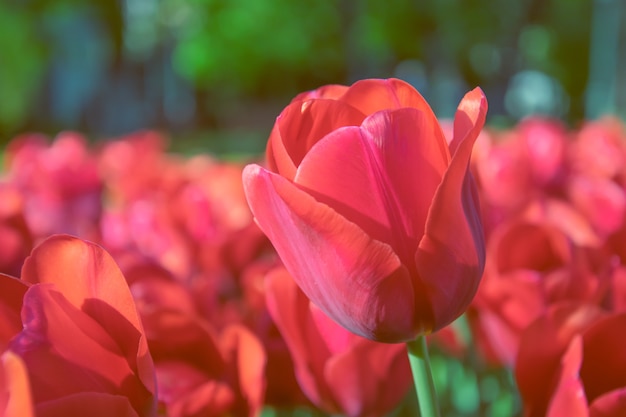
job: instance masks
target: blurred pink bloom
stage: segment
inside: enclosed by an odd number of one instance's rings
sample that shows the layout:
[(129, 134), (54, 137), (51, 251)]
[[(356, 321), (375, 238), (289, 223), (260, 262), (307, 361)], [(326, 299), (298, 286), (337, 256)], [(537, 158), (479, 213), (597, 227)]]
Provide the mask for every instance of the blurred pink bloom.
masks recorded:
[(401, 344), (385, 344), (374, 342), (356, 335), (340, 327), (309, 301), (284, 268), (280, 267), (269, 273), (266, 279), (268, 309), (290, 349), (294, 361), (296, 377), (304, 393), (316, 406), (329, 413), (339, 413), (352, 417), (381, 416), (392, 410), (400, 402), (411, 386), (412, 379), (405, 346)]
[(51, 144), (45, 137), (37, 135), (25, 135), (12, 140), (7, 149), (7, 173), (9, 181), (19, 189), (24, 200), (24, 213), (28, 226), (36, 237), (43, 238), (55, 233), (68, 233), (96, 240), (98, 236), (97, 224), (101, 211), (102, 181), (99, 175), (95, 156), (91, 152), (86, 141), (80, 134), (71, 132), (61, 132)]

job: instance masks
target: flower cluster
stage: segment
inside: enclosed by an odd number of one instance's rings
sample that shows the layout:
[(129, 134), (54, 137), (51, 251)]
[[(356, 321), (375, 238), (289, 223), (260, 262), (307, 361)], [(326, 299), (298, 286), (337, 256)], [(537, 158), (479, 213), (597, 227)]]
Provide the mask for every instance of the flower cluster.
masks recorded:
[[(126, 415), (131, 416), (256, 416), (267, 406), (283, 408), (311, 407), (352, 416), (382, 415), (397, 406), (411, 385), (409, 364), (403, 345), (383, 345), (358, 337), (331, 322), (302, 295), (282, 266), (271, 245), (254, 221), (245, 199), (242, 181), (243, 162), (225, 162), (206, 155), (186, 157), (166, 152), (167, 141), (160, 134), (146, 131), (92, 145), (78, 133), (64, 132), (52, 140), (40, 135), (22, 135), (7, 146), (0, 190), (4, 199), (0, 214), (0, 283), (0, 414), (8, 416)], [(267, 275), (281, 277), (264, 284)], [(386, 386), (389, 378), (398, 382)]]
[[(487, 102), (478, 88), (462, 98), (454, 122), (438, 121), (422, 97), (407, 84), (396, 80), (366, 80), (349, 87), (331, 85), (296, 97), (279, 117), (270, 135), (266, 161), (225, 162), (205, 154), (187, 157), (167, 152), (167, 141), (158, 133), (148, 131), (91, 144), (78, 133), (62, 132), (54, 139), (32, 134), (17, 137), (6, 146), (0, 192), (0, 416), (258, 416), (266, 406), (280, 409), (315, 408), (324, 413), (371, 417), (387, 415), (406, 397), (412, 382), (405, 341), (431, 331), (430, 342), (455, 355), (478, 355), (478, 361), (513, 369), (526, 416), (620, 416), (626, 414), (626, 356), (623, 346), (626, 327), (626, 133), (621, 122), (608, 118), (569, 129), (554, 120), (528, 119), (506, 130), (483, 129)], [(469, 335), (447, 325), (464, 313)]]
[(479, 185), (487, 243), (487, 264), (481, 285), (467, 315), (474, 339), (486, 360), (513, 367), (527, 416), (554, 416), (623, 415), (626, 409), (626, 355), (622, 349), (626, 327), (626, 245), (626, 136), (622, 122), (610, 118), (587, 122), (575, 129), (568, 129), (555, 120), (532, 118), (523, 121), (508, 131), (486, 130), (478, 140), (472, 163)]

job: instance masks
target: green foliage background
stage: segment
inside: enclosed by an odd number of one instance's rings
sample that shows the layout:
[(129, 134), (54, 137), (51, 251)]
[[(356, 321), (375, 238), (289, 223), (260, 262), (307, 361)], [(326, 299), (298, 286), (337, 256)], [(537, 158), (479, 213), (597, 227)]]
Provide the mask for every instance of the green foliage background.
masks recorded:
[[(371, 0), (127, 0), (57, 0), (8, 0), (0, 3), (0, 134), (4, 140), (23, 130), (55, 131), (74, 128), (100, 137), (153, 127), (184, 135), (197, 131), (247, 130), (265, 136), (279, 110), (298, 92), (329, 83), (349, 84), (360, 78), (397, 76), (415, 84), (442, 117), (450, 116), (464, 91), (480, 84), (490, 99), (490, 122), (510, 124), (530, 113), (548, 114), (572, 123), (608, 112), (623, 115), (626, 99), (619, 72), (626, 58), (621, 52), (624, 40), (622, 4), (617, 0), (439, 0), (390, 0), (383, 2)], [(588, 99), (593, 89), (596, 99)]]

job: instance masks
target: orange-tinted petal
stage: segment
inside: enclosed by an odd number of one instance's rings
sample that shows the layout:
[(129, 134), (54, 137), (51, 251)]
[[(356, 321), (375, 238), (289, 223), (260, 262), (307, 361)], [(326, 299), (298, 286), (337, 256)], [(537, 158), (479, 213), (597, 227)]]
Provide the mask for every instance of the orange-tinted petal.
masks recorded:
[(369, 115), (381, 110), (397, 109), (407, 107), (412, 107), (424, 112), (426, 118), (431, 119), (435, 119), (434, 114), (426, 101), (416, 89), (406, 82), (398, 79), (390, 78), (392, 79), (370, 79), (360, 80), (356, 82), (338, 99), (358, 109), (364, 114)]
[(264, 402), (265, 395), (265, 391), (267, 383), (265, 375), (267, 356), (263, 346), (257, 337), (250, 331), (243, 326), (235, 324), (227, 327), (220, 336), (220, 344), (227, 360), (230, 360), (230, 369), (236, 372), (236, 379), (239, 385), (239, 392), (245, 404), (240, 410), (246, 409), (249, 416), (255, 416), (259, 414)]
[[(131, 368), (120, 346), (105, 327), (77, 308), (50, 284), (33, 285), (25, 295), (22, 316), (24, 329), (11, 343), (11, 349), (22, 357), (28, 369), (35, 402), (49, 401), (79, 392), (93, 391), (127, 396), (137, 412), (146, 413), (153, 407), (154, 397)], [(110, 322), (127, 320), (115, 310), (100, 301), (98, 306), (104, 314), (110, 315)], [(132, 339), (125, 341), (124, 347), (131, 345), (137, 346), (142, 335), (137, 331)]]
[[(134, 335), (143, 333), (143, 329), (129, 289), (124, 277), (112, 257), (101, 247), (93, 243), (65, 235), (56, 235), (50, 237), (34, 249), (23, 265), (22, 280), (31, 283), (53, 283), (69, 302), (89, 315), (105, 328), (123, 349), (127, 359), (132, 367), (136, 369), (142, 381), (150, 391), (155, 392), (153, 365), (145, 338), (141, 337), (138, 341), (134, 340)], [(116, 315), (111, 315), (109, 307), (121, 314), (126, 320), (122, 320)], [(94, 300), (102, 300), (105, 304), (102, 304)], [(106, 304), (107, 308), (99, 308)]]
[(10, 351), (5, 351), (0, 357), (0, 416), (5, 417), (34, 417), (34, 410), (27, 370), (24, 363), (19, 356)]
[(303, 101), (309, 99), (325, 98), (328, 99), (339, 99), (346, 92), (349, 87), (347, 86), (335, 84), (329, 84), (310, 91), (303, 92), (297, 95), (291, 102), (299, 101)]

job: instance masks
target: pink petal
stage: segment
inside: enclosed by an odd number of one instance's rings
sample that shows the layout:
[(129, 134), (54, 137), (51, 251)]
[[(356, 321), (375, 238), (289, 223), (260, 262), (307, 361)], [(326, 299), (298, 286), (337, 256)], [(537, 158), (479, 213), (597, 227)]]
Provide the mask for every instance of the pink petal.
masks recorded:
[(626, 194), (621, 186), (611, 179), (603, 178), (597, 178), (582, 176), (577, 176), (570, 179), (569, 192), (569, 197), (576, 208), (587, 218), (589, 222), (603, 237), (619, 231), (623, 226), (626, 209)]
[(317, 99), (319, 100), (296, 101), (286, 107), (278, 118), (270, 135), (266, 154), (269, 167), (289, 179), (293, 179), (297, 168), (311, 147), (327, 134), (342, 126), (359, 126), (365, 117), (365, 115), (353, 107), (340, 101)]
[(319, 202), (287, 180), (256, 165), (249, 165), (244, 169), (243, 178), (249, 204), (259, 225), (273, 244), (284, 263), (300, 287), (314, 303), (333, 319), (348, 329), (363, 336), (383, 341), (398, 341), (411, 339), (422, 330), (421, 317), (414, 313), (413, 283), (409, 274), (389, 245), (372, 239), (358, 226), (344, 218), (326, 205)]
[(447, 166), (449, 157), (445, 140), (436, 119), (429, 119), (422, 113), (410, 107), (398, 110), (376, 113), (365, 120), (361, 128), (354, 127), (336, 130), (315, 145), (306, 156), (299, 168), (294, 181), (321, 202), (327, 204), (344, 217), (357, 224), (372, 238), (390, 245), (406, 267), (413, 270), (413, 257), (423, 233), (430, 204)]
[(424, 284), (434, 311), (434, 326), (431, 330), (436, 330), (450, 323), (466, 309), (475, 294), (484, 269), (485, 257), (485, 247), (476, 189), (468, 169), (473, 145), (484, 123), (487, 110), (486, 98), (480, 89), (475, 89), (466, 95), (460, 104), (454, 120), (454, 135), (450, 148), (453, 155), (452, 160), (436, 193), (429, 212), (425, 235), (415, 256), (418, 273)]

